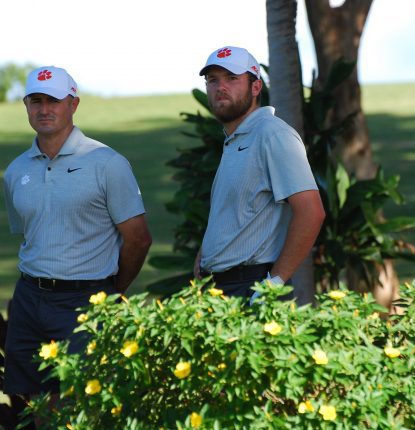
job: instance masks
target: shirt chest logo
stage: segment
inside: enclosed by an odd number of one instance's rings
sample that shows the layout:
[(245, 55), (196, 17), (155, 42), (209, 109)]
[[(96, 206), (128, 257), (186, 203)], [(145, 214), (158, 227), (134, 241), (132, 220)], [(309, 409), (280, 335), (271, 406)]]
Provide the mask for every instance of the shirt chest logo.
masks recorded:
[(30, 178), (29, 175), (24, 175), (21, 179), (21, 184), (24, 185), (25, 185), (30, 182)]

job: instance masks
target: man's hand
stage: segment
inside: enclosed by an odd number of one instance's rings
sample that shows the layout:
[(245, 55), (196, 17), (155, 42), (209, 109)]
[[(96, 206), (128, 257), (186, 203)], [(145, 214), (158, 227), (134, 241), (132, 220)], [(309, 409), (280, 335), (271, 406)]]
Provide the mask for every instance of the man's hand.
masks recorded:
[(123, 243), (120, 251), (119, 262), (119, 270), (116, 279), (116, 287), (117, 291), (123, 294), (131, 283), (135, 278), (141, 269), (148, 251), (152, 242), (152, 240), (144, 215), (139, 215), (117, 225), (117, 227), (123, 239)]
[[(276, 285), (284, 285), (284, 281), (277, 275), (273, 277), (272, 278), (269, 272), (266, 278), (262, 281), (262, 285), (266, 285), (267, 282), (270, 282)], [(255, 291), (251, 297), (250, 300), (250, 306), (252, 306), (252, 305), (256, 299), (258, 299), (261, 295), (261, 293), (257, 291)]]

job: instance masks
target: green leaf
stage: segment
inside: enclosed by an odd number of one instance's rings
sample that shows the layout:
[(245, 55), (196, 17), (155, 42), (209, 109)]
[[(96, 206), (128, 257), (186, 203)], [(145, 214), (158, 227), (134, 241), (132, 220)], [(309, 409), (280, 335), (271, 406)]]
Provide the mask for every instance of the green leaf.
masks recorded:
[(192, 90), (192, 93), (195, 99), (205, 108), (209, 111), (210, 111), (210, 109), (208, 101), (207, 94), (200, 90), (195, 88), (195, 89)]
[(339, 207), (342, 208), (346, 200), (347, 192), (347, 191), (350, 186), (350, 182), (348, 174), (343, 165), (339, 162), (337, 165), (336, 175), (337, 187), (337, 193), (339, 201)]
[(387, 220), (377, 225), (378, 230), (384, 234), (398, 232), (413, 228), (415, 228), (415, 217), (399, 216), (401, 217), (395, 217), (391, 220)]

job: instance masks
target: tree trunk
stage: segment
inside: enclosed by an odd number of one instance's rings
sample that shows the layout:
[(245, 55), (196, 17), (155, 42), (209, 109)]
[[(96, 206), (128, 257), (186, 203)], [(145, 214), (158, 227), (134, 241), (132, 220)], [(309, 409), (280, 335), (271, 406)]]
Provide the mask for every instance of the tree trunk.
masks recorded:
[[(309, 23), (315, 46), (318, 66), (318, 74), (316, 85), (323, 84), (326, 80), (332, 64), (340, 58), (350, 61), (357, 61), (360, 42), (364, 26), (373, 0), (346, 0), (342, 6), (333, 8), (329, 5), (329, 0), (305, 0)], [(340, 157), (349, 173), (353, 174), (359, 179), (369, 179), (374, 177), (377, 167), (373, 160), (366, 121), (361, 106), (361, 94), (356, 67), (352, 75), (336, 89), (335, 98), (335, 104), (329, 116), (327, 127), (335, 124), (354, 112), (358, 112), (354, 119), (339, 137), (335, 150)], [(387, 307), (391, 307), (391, 301), (397, 298), (399, 283), (391, 261), (387, 260), (383, 266), (379, 266), (379, 283), (373, 292), (379, 303)], [(351, 267), (347, 269), (347, 276), (349, 287), (358, 290), (363, 289), (362, 284)]]
[[(342, 6), (334, 8), (329, 5), (329, 0), (305, 0), (309, 23), (316, 51), (318, 70), (317, 85), (325, 82), (332, 65), (338, 58), (343, 58), (347, 61), (357, 61), (360, 42), (363, 30), (372, 0), (346, 0)], [(372, 154), (366, 122), (361, 106), (361, 94), (356, 67), (351, 76), (336, 89), (335, 96), (335, 104), (328, 119), (328, 125), (335, 124), (353, 112), (357, 112), (356, 116), (340, 137), (335, 150), (342, 160), (348, 172), (355, 174), (358, 179), (364, 179), (373, 178), (376, 172), (376, 166), (372, 159)]]
[(303, 137), (302, 91), (301, 78), (301, 67), (298, 52), (298, 47), (296, 39), (296, 26), (297, 0), (266, 0), (268, 41), (269, 51), (269, 73), (270, 95), (270, 104), (276, 108), (276, 115), (285, 121), (290, 125)]
[[(266, 0), (269, 55), (269, 78), (270, 104), (276, 108), (276, 115), (288, 123), (303, 137), (302, 87), (301, 74), (301, 69), (296, 38), (296, 28), (297, 0)], [(314, 302), (315, 290), (314, 274), (311, 254), (302, 264), (293, 276), (292, 281), (297, 302), (300, 305)]]

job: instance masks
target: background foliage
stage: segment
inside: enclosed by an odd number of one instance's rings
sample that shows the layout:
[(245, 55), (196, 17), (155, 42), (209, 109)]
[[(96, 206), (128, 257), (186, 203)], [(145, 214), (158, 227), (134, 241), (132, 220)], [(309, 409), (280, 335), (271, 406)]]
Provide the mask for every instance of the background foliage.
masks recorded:
[[(36, 67), (31, 64), (19, 65), (13, 63), (9, 63), (0, 67), (0, 102), (4, 102), (10, 99), (16, 100), (17, 98), (21, 98), (24, 94), (24, 89), (26, 78), (28, 73)], [(13, 90), (15, 90), (15, 94), (12, 94)]]

